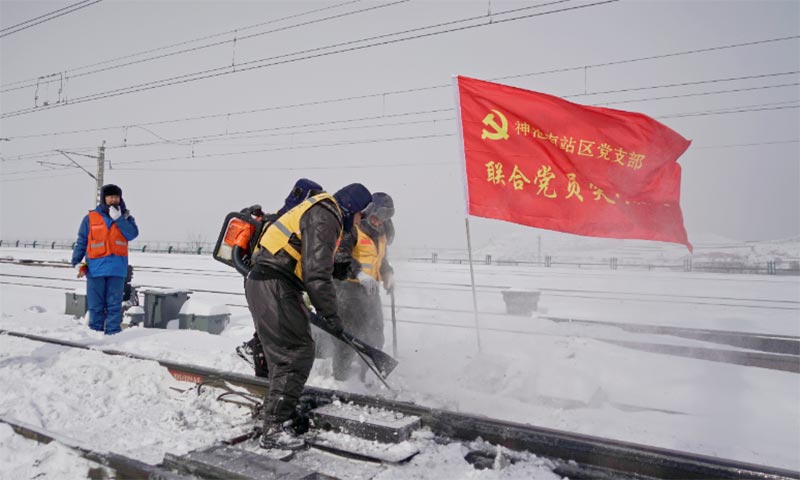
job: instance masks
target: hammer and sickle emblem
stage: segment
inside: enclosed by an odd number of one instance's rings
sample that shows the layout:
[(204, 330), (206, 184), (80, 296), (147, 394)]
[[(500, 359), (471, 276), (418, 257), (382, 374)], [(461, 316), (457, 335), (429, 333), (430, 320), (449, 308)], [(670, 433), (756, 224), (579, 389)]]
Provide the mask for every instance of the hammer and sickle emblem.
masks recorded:
[[(510, 138), (507, 132), (508, 124), (506, 117), (499, 111), (492, 109), (490, 113), (486, 115), (482, 122), (486, 126), (494, 130), (493, 133), (483, 128), (481, 138), (482, 139), (498, 140)], [(500, 118), (500, 124), (499, 126), (495, 120), (495, 114)]]

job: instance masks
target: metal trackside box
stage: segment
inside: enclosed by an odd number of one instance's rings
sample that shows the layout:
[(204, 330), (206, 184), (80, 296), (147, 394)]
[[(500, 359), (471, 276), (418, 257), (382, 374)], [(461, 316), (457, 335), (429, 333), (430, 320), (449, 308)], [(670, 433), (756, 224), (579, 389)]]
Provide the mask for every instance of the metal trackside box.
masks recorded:
[(204, 331), (213, 334), (220, 334), (228, 324), (230, 320), (230, 312), (227, 306), (223, 305), (206, 305), (193, 301), (187, 301), (183, 305), (179, 313), (179, 328)]
[(166, 328), (169, 321), (179, 318), (179, 313), (183, 305), (188, 299), (192, 291), (165, 289), (145, 289), (140, 291), (144, 296), (144, 327), (149, 328)]
[(66, 301), (65, 314), (72, 315), (77, 318), (81, 318), (84, 317), (87, 311), (86, 294), (85, 292), (66, 292)]

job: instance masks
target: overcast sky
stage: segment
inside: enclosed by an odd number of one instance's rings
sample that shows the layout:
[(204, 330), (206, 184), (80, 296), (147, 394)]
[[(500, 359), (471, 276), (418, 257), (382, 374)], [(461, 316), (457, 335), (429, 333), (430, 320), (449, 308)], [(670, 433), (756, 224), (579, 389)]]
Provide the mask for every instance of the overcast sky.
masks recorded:
[[(800, 1), (637, 1), (569, 0), (542, 2), (456, 1), (232, 2), (62, 1), (0, 1), (1, 202), (0, 239), (74, 239), (82, 216), (93, 206), (95, 181), (71, 161), (94, 173), (98, 145), (106, 141), (106, 183), (118, 184), (139, 225), (142, 241), (215, 239), (225, 214), (256, 202), (276, 210), (297, 177), (311, 177), (332, 192), (355, 180), (395, 198), (399, 246), (465, 246), (462, 174), (451, 77), (458, 74), (552, 94), (576, 102), (644, 113), (661, 121), (694, 142), (679, 161), (683, 169), (681, 204), (690, 241), (709, 233), (742, 241), (800, 236), (800, 86)], [(470, 221), (476, 239), (535, 230), (477, 218)], [(36, 25), (13, 26), (78, 3), (77, 10)]]

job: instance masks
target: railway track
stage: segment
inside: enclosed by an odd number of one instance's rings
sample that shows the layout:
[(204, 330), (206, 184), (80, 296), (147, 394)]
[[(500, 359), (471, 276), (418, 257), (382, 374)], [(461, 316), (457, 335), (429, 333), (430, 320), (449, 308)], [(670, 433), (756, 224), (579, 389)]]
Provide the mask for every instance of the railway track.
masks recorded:
[[(571, 332), (567, 334), (552, 333), (495, 326), (483, 326), (482, 331), (539, 336), (580, 336), (610, 343), (627, 348), (657, 353), (731, 364), (800, 373), (800, 337), (794, 336), (762, 334), (748, 332), (715, 330), (592, 320), (545, 315), (538, 318), (564, 324), (609, 327), (633, 333), (671, 336), (735, 347), (754, 351), (747, 351), (697, 346), (684, 346), (662, 343), (617, 340), (595, 335), (582, 335)], [(53, 285), (44, 285), (30, 282), (30, 280), (45, 280), (70, 284), (83, 283), (83, 280), (31, 275), (20, 275), (0, 273), (0, 278), (19, 278), (28, 282), (0, 281), (0, 284), (66, 290), (70, 288)], [(398, 310), (445, 312), (468, 316), (474, 315), (472, 310), (466, 309), (397, 305)], [(471, 324), (397, 319), (398, 323), (425, 325), (436, 327), (474, 329)], [(245, 293), (210, 289), (192, 289), (193, 292), (242, 297)], [(479, 311), (481, 315), (494, 317), (500, 321), (507, 319), (508, 315), (490, 311)], [(164, 289), (173, 287), (155, 285), (140, 285), (140, 287)], [(231, 307), (248, 308), (244, 303), (225, 303)]]
[[(42, 444), (48, 444), (55, 441), (65, 446), (83, 458), (115, 472), (114, 478), (121, 479), (152, 479), (177, 480), (191, 477), (181, 475), (162, 467), (148, 464), (126, 456), (111, 452), (103, 452), (90, 449), (82, 445), (77, 441), (32, 425), (28, 425), (15, 419), (0, 416), (0, 422), (8, 425), (18, 434)], [(105, 474), (97, 471), (89, 471), (89, 478), (107, 478)]]
[[(624, 292), (609, 290), (552, 288), (537, 288), (543, 293), (556, 297), (595, 299), (607, 301), (664, 302), (679, 303), (691, 305), (704, 305), (724, 307), (789, 310), (800, 310), (800, 301), (762, 298), (746, 298), (700, 295), (684, 295), (644, 292)], [(240, 278), (239, 273), (207, 269), (200, 269), (142, 266), (135, 266), (136, 271), (175, 274), (183, 273), (215, 277)], [(449, 291), (466, 291), (471, 289), (471, 284), (455, 282), (433, 282), (416, 279), (413, 284), (403, 285), (404, 289), (442, 290)], [(30, 260), (12, 260), (0, 258), (0, 263), (40, 267), (71, 268), (69, 264), (61, 262)], [(497, 293), (512, 287), (507, 285), (485, 284), (476, 284), (477, 291), (484, 293)], [(207, 293), (224, 293), (236, 295), (242, 292), (209, 291)]]
[[(479, 438), (515, 451), (526, 451), (548, 459), (552, 462), (554, 473), (572, 478), (605, 480), (612, 479), (646, 479), (650, 478), (681, 479), (799, 479), (799, 472), (647, 446), (603, 438), (560, 431), (427, 407), (377, 396), (369, 396), (319, 388), (307, 387), (305, 393), (322, 398), (336, 397), (344, 402), (398, 412), (419, 417), (422, 426), (427, 427), (437, 436), (454, 441), (469, 442)], [(99, 350), (78, 343), (0, 329), (0, 334), (58, 345), (68, 348), (89, 349), (111, 355), (117, 355), (156, 362), (168, 370), (176, 379), (201, 384), (227, 384), (242, 388), (261, 396), (269, 386), (264, 379), (192, 365), (154, 359), (114, 350)], [(119, 470), (121, 478), (182, 478), (162, 465), (149, 465), (117, 455), (87, 451), (85, 447), (82, 456)], [(57, 436), (31, 428), (8, 419), (0, 420), (10, 424), (17, 431), (33, 438), (52, 439)]]

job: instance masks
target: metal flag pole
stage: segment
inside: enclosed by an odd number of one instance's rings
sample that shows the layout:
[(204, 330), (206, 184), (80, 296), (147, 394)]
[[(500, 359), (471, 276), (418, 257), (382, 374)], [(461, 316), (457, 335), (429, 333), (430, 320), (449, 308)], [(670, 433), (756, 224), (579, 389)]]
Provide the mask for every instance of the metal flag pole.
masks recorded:
[(476, 290), (471, 246), (471, 240), (468, 215), (465, 219), (466, 230), (468, 250), (469, 265), (473, 298), (473, 306), (475, 322), (478, 351), (481, 352), (480, 326), (479, 326), (477, 302)]
[(473, 298), (473, 305), (478, 351), (482, 352), (480, 336), (480, 329), (478, 317), (477, 301), (471, 245), (471, 239), (469, 227), (469, 192), (467, 183), (466, 162), (466, 157), (464, 149), (464, 140), (461, 113), (458, 83), (458, 77), (454, 74), (452, 78), (455, 103), (459, 143), (462, 163), (462, 180), (464, 188), (465, 208), (465, 220), (467, 241), (469, 262), (471, 282)]

